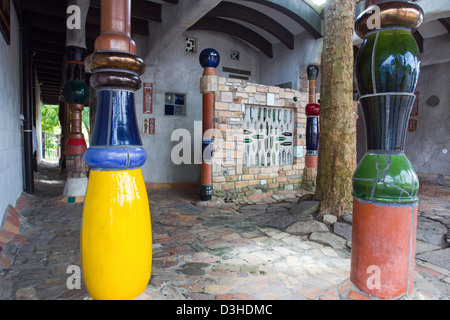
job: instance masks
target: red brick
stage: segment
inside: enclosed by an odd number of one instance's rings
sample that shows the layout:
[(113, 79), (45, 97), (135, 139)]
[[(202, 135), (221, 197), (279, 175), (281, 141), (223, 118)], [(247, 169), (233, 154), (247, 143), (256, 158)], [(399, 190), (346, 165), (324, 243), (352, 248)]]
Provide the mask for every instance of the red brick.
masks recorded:
[(17, 219), (19, 218), (19, 214), (15, 208), (10, 205), (8, 205), (8, 214), (12, 216), (13, 218)]
[(261, 199), (265, 196), (261, 195), (252, 195), (254, 196), (249, 196), (248, 199), (251, 200), (256, 200)]
[(231, 111), (242, 111), (242, 107), (241, 104), (238, 104), (230, 103), (228, 107), (228, 110)]
[(369, 300), (371, 299), (355, 291), (351, 290), (349, 293), (349, 294), (348, 298), (352, 300)]
[(20, 223), (18, 219), (19, 218), (15, 218), (9, 215), (6, 217), (6, 221), (10, 222), (13, 225), (17, 227), (20, 227)]
[(7, 230), (13, 233), (18, 234), (19, 232), (19, 228), (16, 226), (15, 226), (8, 221), (5, 221), (3, 225), (3, 229)]
[(236, 182), (236, 189), (238, 189), (246, 187), (250, 184), (249, 183), (248, 181), (240, 181)]
[(221, 294), (216, 296), (216, 300), (254, 300), (252, 296), (248, 294), (244, 293), (231, 293), (227, 294)]
[(255, 174), (260, 173), (260, 168), (258, 167), (250, 167), (248, 171), (249, 174)]
[(444, 275), (433, 270), (428, 268), (417, 266), (414, 269), (420, 273), (429, 275), (440, 278), (444, 277)]
[(228, 182), (223, 184), (222, 185), (222, 190), (228, 190), (235, 189), (235, 183), (233, 182)]
[(339, 300), (339, 298), (335, 290), (332, 289), (328, 291), (325, 294), (320, 297), (319, 296), (319, 300)]

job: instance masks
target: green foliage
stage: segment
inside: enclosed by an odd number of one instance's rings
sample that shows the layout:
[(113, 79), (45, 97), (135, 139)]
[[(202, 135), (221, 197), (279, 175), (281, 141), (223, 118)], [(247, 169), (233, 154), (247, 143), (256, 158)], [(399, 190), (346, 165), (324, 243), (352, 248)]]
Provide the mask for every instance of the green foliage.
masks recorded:
[(42, 130), (43, 130), (48, 133), (59, 133), (60, 131), (60, 125), (58, 116), (59, 106), (55, 105), (42, 105), (41, 108), (41, 114)]
[(84, 137), (88, 140), (89, 140), (90, 132), (90, 108), (86, 108), (86, 106), (82, 112), (82, 122), (86, 131), (88, 136), (86, 137)]

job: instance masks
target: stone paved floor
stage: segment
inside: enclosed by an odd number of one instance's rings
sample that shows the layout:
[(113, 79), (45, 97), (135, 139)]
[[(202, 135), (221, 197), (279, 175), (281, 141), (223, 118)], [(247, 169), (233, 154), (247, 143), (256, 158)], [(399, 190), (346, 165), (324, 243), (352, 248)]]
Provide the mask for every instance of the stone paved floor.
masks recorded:
[[(153, 236), (153, 259), (152, 276), (146, 290), (136, 299), (166, 300), (251, 299), (284, 300), (325, 299), (342, 300), (362, 298), (349, 281), (351, 235), (351, 216), (346, 216), (345, 220), (327, 224), (293, 214), (297, 205), (298, 195), (292, 194), (274, 196), (254, 204), (224, 204), (220, 206), (200, 206), (192, 200), (197, 198), (197, 190), (172, 189), (168, 190), (148, 190), (152, 220)], [(66, 283), (69, 276), (66, 269), (72, 265), (81, 266), (79, 241), (82, 211), (82, 204), (71, 204), (60, 201), (65, 179), (52, 164), (44, 163), (36, 176), (36, 193), (32, 196), (23, 194), (16, 207), (22, 217), (21, 232), (2, 248), (1, 261), (10, 261), (0, 268), (0, 299), (57, 299), (80, 300), (90, 298), (82, 282), (80, 289), (69, 290)], [(440, 181), (423, 181), (420, 195), (414, 295), (406, 299), (450, 299), (450, 253), (449, 240), (450, 214), (450, 182), (441, 177)]]

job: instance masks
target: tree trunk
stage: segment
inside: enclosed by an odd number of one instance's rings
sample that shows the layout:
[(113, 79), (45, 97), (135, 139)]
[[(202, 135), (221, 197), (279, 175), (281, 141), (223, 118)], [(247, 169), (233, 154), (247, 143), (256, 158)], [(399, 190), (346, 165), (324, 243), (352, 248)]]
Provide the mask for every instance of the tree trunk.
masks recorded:
[(355, 0), (328, 0), (325, 8), (323, 50), (321, 67), (322, 71), (320, 99), (320, 128), (318, 168), (315, 198), (321, 201), (320, 214), (331, 214), (339, 216), (352, 210), (352, 176), (356, 167), (356, 129), (353, 111), (353, 34), (355, 16)]

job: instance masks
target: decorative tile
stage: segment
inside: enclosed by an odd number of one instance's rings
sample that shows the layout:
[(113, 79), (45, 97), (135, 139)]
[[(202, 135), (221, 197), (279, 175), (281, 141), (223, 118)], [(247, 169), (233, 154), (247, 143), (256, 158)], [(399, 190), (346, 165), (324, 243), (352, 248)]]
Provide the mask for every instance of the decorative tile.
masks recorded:
[(244, 166), (266, 166), (288, 164), (292, 164), (294, 152), (293, 148), (294, 116), (294, 109), (261, 107), (255, 106), (247, 106), (245, 111), (244, 120)]

